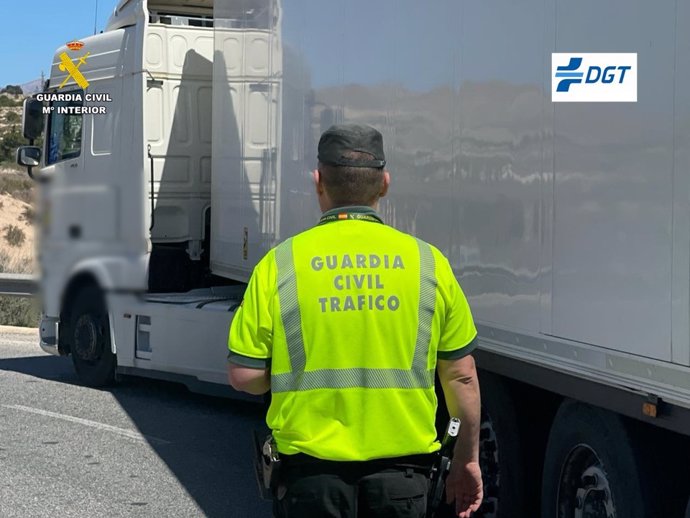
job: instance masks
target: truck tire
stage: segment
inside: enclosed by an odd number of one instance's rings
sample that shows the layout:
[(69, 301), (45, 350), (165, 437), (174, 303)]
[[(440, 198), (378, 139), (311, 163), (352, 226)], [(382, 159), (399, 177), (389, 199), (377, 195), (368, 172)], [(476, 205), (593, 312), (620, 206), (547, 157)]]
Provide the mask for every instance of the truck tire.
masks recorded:
[(524, 485), (525, 479), (522, 475), (525, 465), (522, 458), (523, 446), (515, 410), (516, 404), (506, 383), (498, 376), (482, 371), (479, 376), (482, 402), (482, 418), (480, 434), (480, 462), (484, 487), (484, 500), (479, 510), (473, 515), (479, 518), (508, 518), (525, 516), (524, 499), (526, 492)]
[[(472, 516), (476, 518), (521, 518), (525, 516), (525, 479), (522, 453), (524, 445), (520, 435), (520, 428), (516, 421), (515, 402), (508, 385), (498, 376), (481, 370), (479, 376), (482, 404), (480, 439), (480, 460), (484, 489), (484, 498), (479, 510)], [(439, 403), (436, 427), (441, 437), (449, 418), (439, 383), (437, 382), (437, 396)], [(455, 516), (454, 506), (445, 505), (445, 495), (444, 500), (436, 514), (436, 518), (451, 518)]]
[(542, 499), (541, 514), (543, 518), (573, 518), (581, 515), (590, 518), (645, 518), (649, 516), (644, 494), (643, 474), (639, 467), (633, 442), (620, 416), (579, 402), (567, 400), (561, 406), (555, 416), (547, 444), (542, 483)]
[(116, 359), (112, 351), (108, 315), (102, 290), (96, 286), (90, 285), (81, 289), (75, 296), (70, 313), (70, 334), (71, 354), (74, 366), (79, 379), (84, 385), (91, 387), (104, 387), (114, 382)]

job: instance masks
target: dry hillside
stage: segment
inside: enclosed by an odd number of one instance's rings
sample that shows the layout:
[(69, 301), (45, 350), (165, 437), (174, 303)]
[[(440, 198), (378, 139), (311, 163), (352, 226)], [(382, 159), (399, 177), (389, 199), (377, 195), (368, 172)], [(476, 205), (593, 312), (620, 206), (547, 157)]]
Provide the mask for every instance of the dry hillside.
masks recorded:
[(0, 96), (0, 271), (21, 273), (34, 271), (34, 233), (33, 222), (35, 211), (33, 205), (35, 187), (24, 171), (17, 168), (13, 163), (14, 151), (18, 145), (22, 145), (24, 141), (20, 133), (22, 96), (2, 92)]
[[(21, 123), (21, 106), (0, 106), (0, 136), (3, 136), (15, 129), (19, 131)], [(12, 100), (16, 103), (21, 102), (21, 99), (17, 96), (7, 96), (6, 94), (2, 94), (7, 98)]]
[[(20, 133), (22, 96), (0, 94), (0, 273), (31, 273), (36, 271), (34, 218), (35, 210), (34, 204), (35, 184), (28, 177), (25, 171), (19, 169), (13, 164), (14, 150), (25, 142)], [(28, 299), (0, 296), (0, 325), (37, 326), (38, 317), (37, 302)]]
[(34, 188), (25, 174), (6, 169), (0, 169), (0, 271), (16, 273), (30, 273), (35, 271), (34, 261), (35, 249), (35, 235), (33, 222), (35, 211), (33, 204), (33, 194)]

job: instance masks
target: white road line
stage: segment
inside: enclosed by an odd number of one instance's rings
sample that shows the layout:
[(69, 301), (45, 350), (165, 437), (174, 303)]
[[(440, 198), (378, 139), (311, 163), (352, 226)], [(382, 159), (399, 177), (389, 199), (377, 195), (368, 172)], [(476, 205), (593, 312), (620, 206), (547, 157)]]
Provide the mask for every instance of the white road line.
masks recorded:
[(135, 431), (117, 427), (98, 422), (80, 418), (21, 405), (2, 405), (2, 407), (26, 412), (80, 424), (101, 430), (107, 431), (145, 443), (160, 445), (170, 444), (170, 442), (162, 439), (139, 433)]

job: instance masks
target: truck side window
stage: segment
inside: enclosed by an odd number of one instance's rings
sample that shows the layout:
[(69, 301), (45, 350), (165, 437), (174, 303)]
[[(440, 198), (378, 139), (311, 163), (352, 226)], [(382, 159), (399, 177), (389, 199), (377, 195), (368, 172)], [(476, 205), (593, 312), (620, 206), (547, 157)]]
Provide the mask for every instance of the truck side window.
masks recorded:
[(79, 156), (81, 152), (82, 130), (82, 115), (72, 114), (68, 112), (69, 107), (83, 106), (83, 102), (71, 101), (57, 101), (50, 104), (52, 108), (49, 116), (46, 161), (47, 165), (53, 164), (60, 161), (75, 158)]

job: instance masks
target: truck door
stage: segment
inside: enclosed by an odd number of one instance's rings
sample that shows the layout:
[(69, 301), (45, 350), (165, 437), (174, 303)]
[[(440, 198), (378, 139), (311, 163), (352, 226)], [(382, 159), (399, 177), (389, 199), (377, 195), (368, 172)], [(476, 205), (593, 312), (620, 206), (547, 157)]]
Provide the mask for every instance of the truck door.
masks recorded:
[[(79, 215), (79, 209), (81, 205), (69, 186), (82, 177), (84, 168), (84, 128), (85, 118), (82, 114), (68, 113), (64, 110), (83, 107), (83, 100), (70, 100), (50, 102), (45, 144), (45, 166), (42, 170), (43, 176), (51, 178), (51, 203), (54, 213), (51, 218), (50, 237), (55, 241), (81, 237), (83, 229)], [(79, 95), (83, 98), (84, 90), (73, 90), (60, 93)]]

